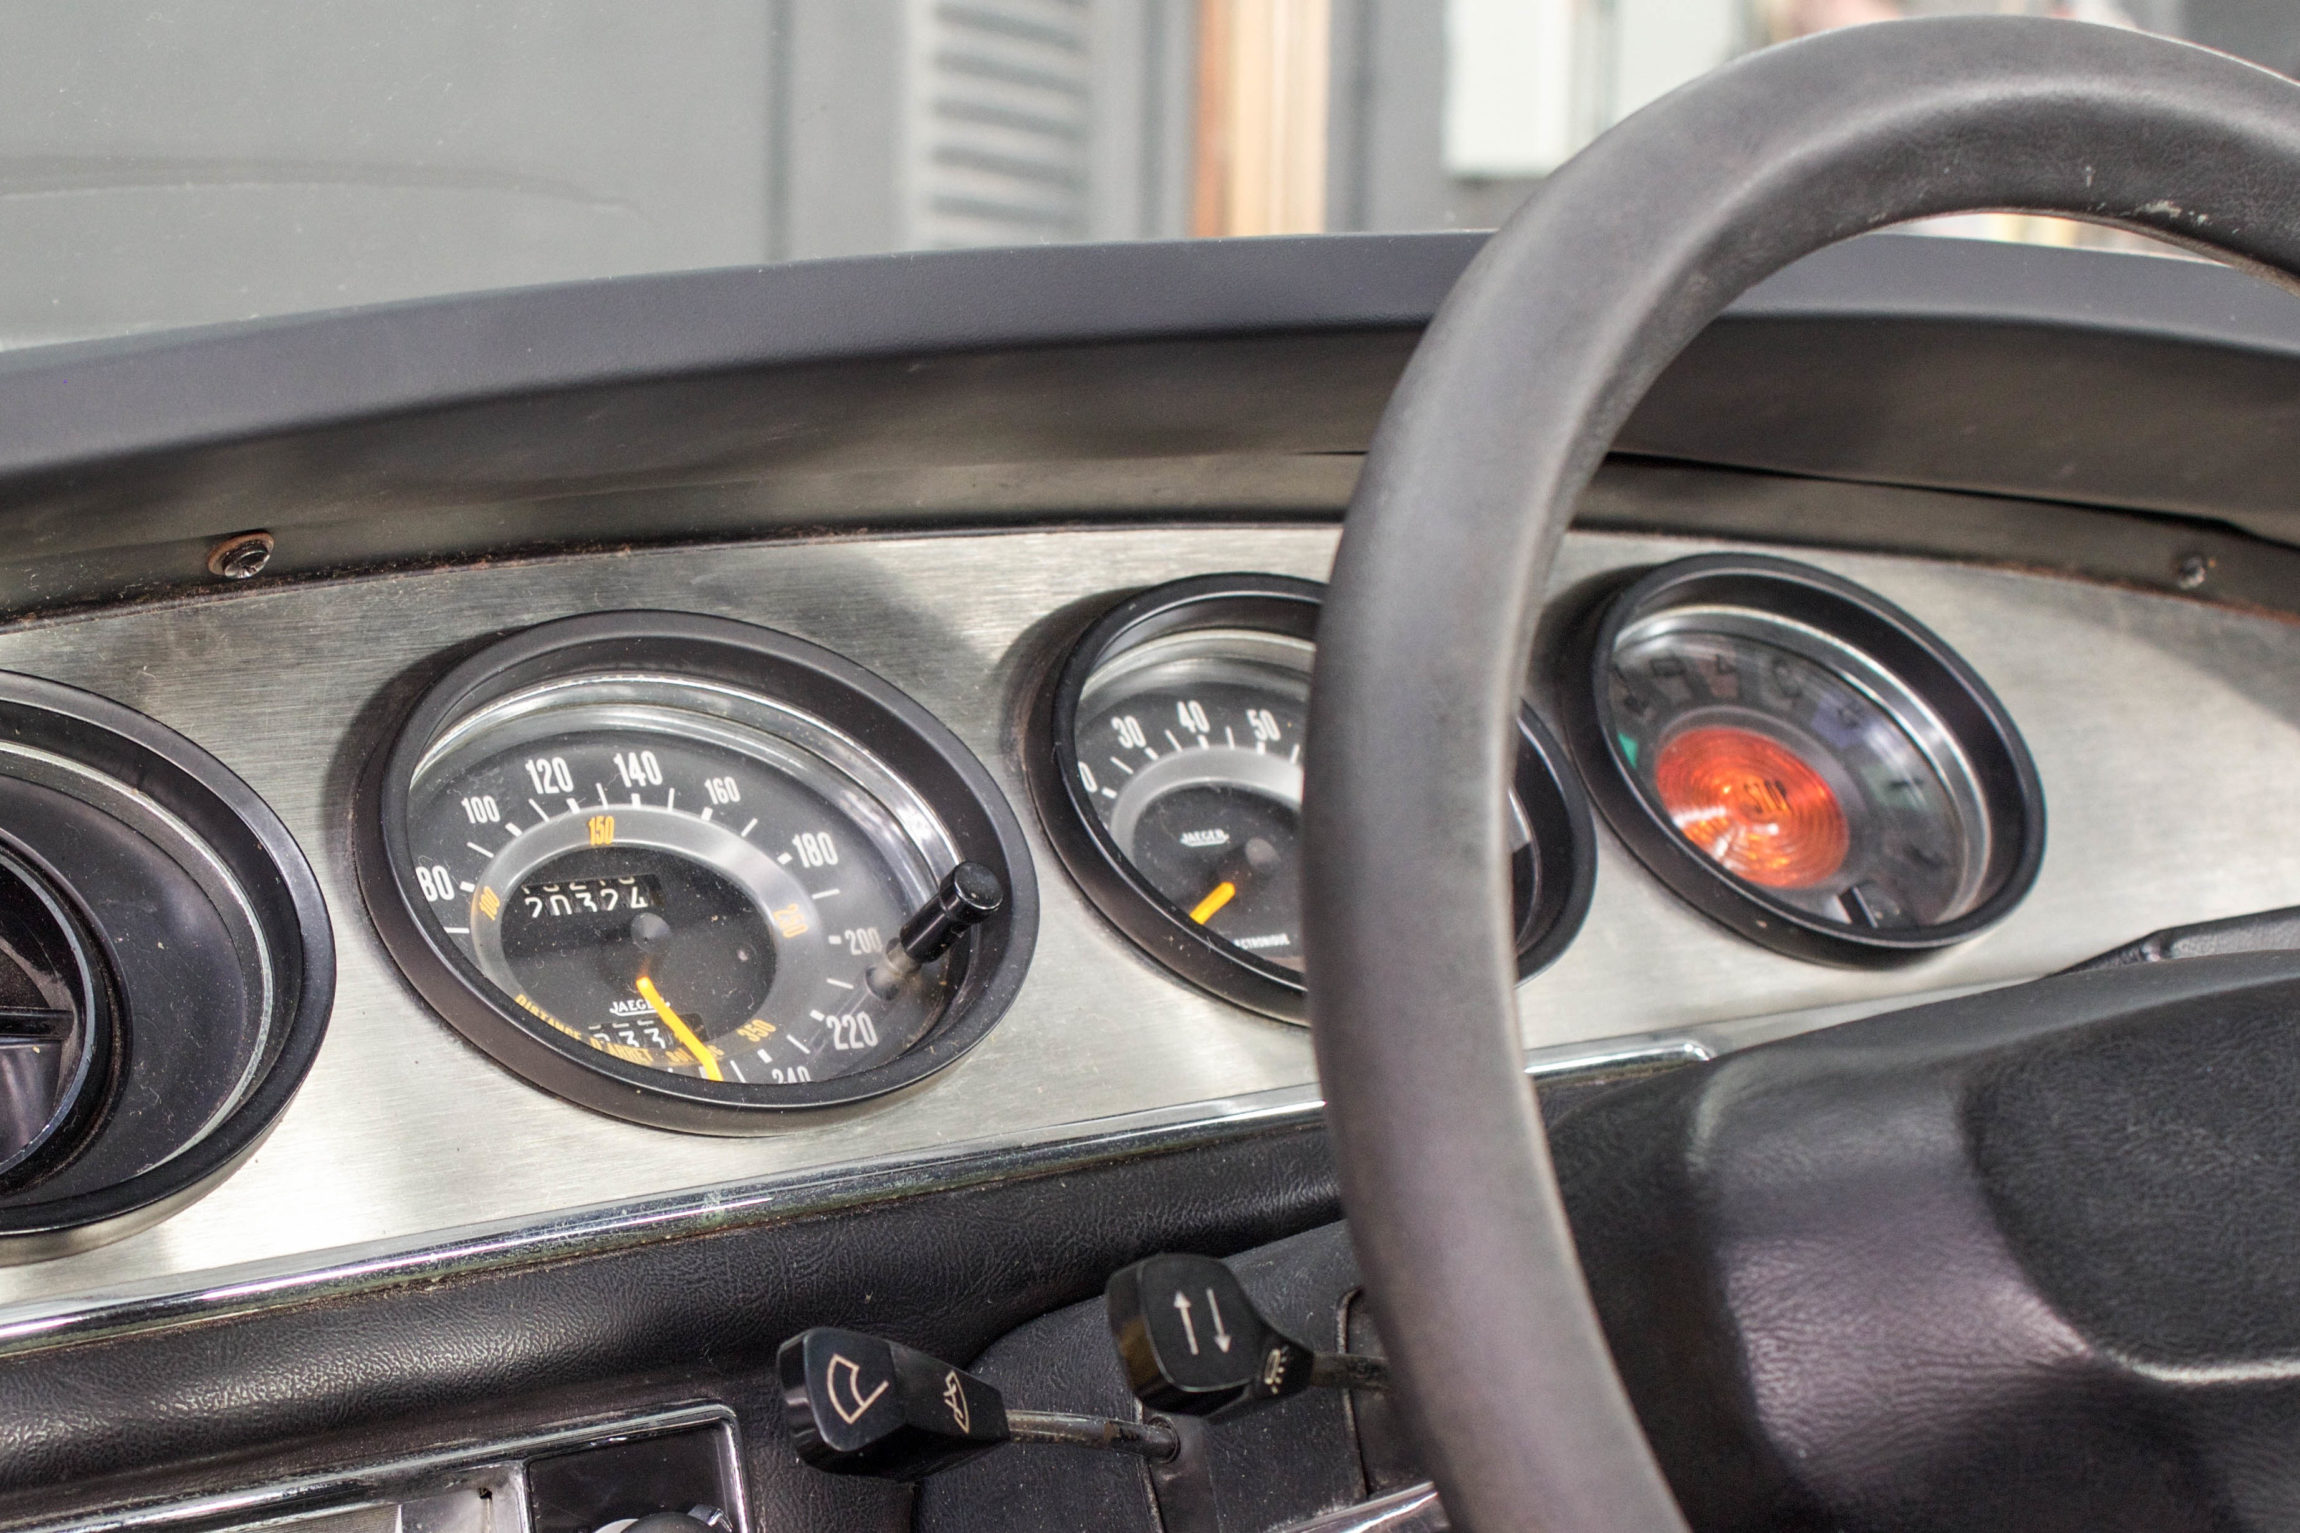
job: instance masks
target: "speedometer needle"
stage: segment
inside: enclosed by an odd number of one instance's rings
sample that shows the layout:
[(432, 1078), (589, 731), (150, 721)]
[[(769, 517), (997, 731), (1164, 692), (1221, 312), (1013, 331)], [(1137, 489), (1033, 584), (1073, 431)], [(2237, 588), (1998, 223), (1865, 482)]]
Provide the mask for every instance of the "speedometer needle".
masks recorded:
[(721, 1082), (724, 1078), (711, 1051), (668, 1004), (649, 976), (642, 974), (635, 981), (637, 991), (679, 1042), (697, 1059), (705, 1078)]
[(1191, 921), (1203, 925), (1228, 904), (1238, 892), (1234, 882), (1225, 880), (1213, 888), (1189, 913)]

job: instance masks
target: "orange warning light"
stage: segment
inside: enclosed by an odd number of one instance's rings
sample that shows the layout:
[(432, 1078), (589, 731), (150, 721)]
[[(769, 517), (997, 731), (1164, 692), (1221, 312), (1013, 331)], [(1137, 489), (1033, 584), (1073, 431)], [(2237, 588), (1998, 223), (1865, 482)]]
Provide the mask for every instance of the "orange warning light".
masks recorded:
[(1833, 791), (1818, 772), (1788, 747), (1753, 731), (1723, 725), (1691, 729), (1666, 743), (1654, 761), (1654, 786), (1666, 813), (1682, 833), (1729, 872), (1766, 888), (1806, 888), (1830, 877), (1842, 867), (1849, 848), (1848, 823)]

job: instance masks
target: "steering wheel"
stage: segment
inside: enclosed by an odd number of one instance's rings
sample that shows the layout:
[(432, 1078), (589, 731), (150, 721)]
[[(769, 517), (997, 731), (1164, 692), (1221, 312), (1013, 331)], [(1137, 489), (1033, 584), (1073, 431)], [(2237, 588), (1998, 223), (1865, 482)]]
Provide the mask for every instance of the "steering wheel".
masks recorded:
[(1919, 217), (2001, 209), (2074, 216), (2185, 242), (2285, 283), (2300, 270), (2300, 86), (2230, 57), (2132, 32), (2056, 20), (1953, 18), (1851, 28), (1753, 54), (1645, 108), (1558, 171), (1474, 261), (1435, 319), (1386, 409), (1349, 514), (1319, 634), (1306, 797), (1306, 947), (1316, 1047), (1345, 1204), (1383, 1331), (1455, 1526), (1647, 1533), (1686, 1526), (1606, 1346), (1523, 1070), (1502, 823), (1516, 712), (1553, 554), (1573, 508), (1629, 411), (1668, 362), (1738, 294), (1802, 256), (1847, 237)]

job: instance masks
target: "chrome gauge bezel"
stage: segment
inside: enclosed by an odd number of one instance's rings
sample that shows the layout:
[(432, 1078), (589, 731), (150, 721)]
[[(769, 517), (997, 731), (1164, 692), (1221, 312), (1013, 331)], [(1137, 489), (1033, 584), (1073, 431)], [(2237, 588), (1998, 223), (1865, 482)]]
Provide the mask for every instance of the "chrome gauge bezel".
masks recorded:
[[(1907, 963), (1970, 939), (2010, 914), (2032, 886), (2043, 861), (2046, 805), (2035, 765), (2011, 716), (1984, 681), (1951, 647), (1905, 611), (1851, 581), (1794, 561), (1761, 555), (1719, 554), (1692, 557), (1643, 571), (1595, 602), (1565, 652), (1562, 685), (1570, 744), (1599, 811), (1640, 862), (1696, 909), (1748, 939), (1793, 957), (1840, 966), (1869, 967)], [(1936, 772), (1957, 809), (1970, 869), (1948, 920), (1883, 930), (1831, 920), (1792, 904), (1711, 861), (1687, 840), (1650, 796), (1619, 744), (1609, 691), (1613, 657), (1628, 644), (1675, 631), (1754, 638), (1820, 667), (1857, 692), (1891, 722)]]
[(30, 1262), (84, 1251), (147, 1228), (213, 1189), (262, 1143), (310, 1072), (326, 1032), (336, 980), (332, 934), (320, 887), (293, 836), (251, 787), (193, 742), (132, 709), (64, 685), (0, 673), (0, 776), (10, 796), (41, 804), (39, 824), (13, 819), (9, 848), (36, 868), (88, 929), (103, 970), (112, 1030), (108, 1099), (59, 1160), (18, 1168), (0, 1197), (0, 1263)]
[[(1144, 648), (1203, 633), (1227, 652), (1242, 640), (1305, 649), (1313, 646), (1325, 587), (1317, 582), (1276, 575), (1234, 573), (1188, 578), (1136, 593), (1107, 611), (1070, 645), (1041, 690), (1026, 740), (1026, 772), (1043, 827), (1076, 884), (1107, 920), (1166, 969), (1220, 998), (1277, 1020), (1298, 1024), (1308, 1021), (1302, 976), (1224, 941), (1194, 921), (1140, 873), (1095, 810), (1080, 777), (1076, 733), (1089, 688), (1103, 684)], [(1521, 748), (1514, 788), (1527, 819), (1519, 826), (1540, 859), (1536, 901), (1520, 927), (1520, 975), (1529, 976), (1553, 961), (1579, 929), (1592, 895), (1597, 850), (1590, 808), (1563, 749), (1529, 708), (1521, 712)]]
[[(618, 612), (566, 618), (517, 633), (471, 655), (429, 686), (363, 784), (358, 840), (360, 884), (385, 945), (421, 996), (466, 1038), (519, 1076), (573, 1102), (627, 1120), (691, 1133), (770, 1133), (793, 1111), (850, 1105), (913, 1085), (954, 1062), (988, 1034), (1019, 988), (1036, 935), (1037, 896), (1021, 828), (988, 774), (963, 743), (923, 708), (863, 667), (790, 635), (728, 619), (662, 612)], [(477, 740), (498, 746), (530, 727), (558, 732), (605, 719), (678, 731), (677, 738), (715, 743), (833, 796), (851, 813), (869, 816), (904, 854), (891, 862), (905, 896), (923, 900), (943, 871), (964, 858), (987, 862), (1007, 884), (1007, 906), (952, 955), (953, 990), (941, 1013), (907, 1049), (887, 1061), (842, 1077), (786, 1084), (707, 1080), (633, 1063), (578, 1042), (515, 1007), (418, 895), (410, 806), (423, 775)]]

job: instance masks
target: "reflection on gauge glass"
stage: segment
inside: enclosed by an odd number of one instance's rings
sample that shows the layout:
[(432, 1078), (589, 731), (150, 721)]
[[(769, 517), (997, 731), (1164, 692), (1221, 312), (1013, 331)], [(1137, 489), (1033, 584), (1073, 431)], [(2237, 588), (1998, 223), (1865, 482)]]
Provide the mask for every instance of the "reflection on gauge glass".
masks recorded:
[(86, 1115), (99, 1091), (110, 1029), (109, 982), (100, 968), (101, 960), (84, 927), (46, 878), (12, 855), (0, 851), (0, 1179), (15, 1179), (28, 1172), (74, 1120)]
[[(949, 975), (939, 966), (887, 998), (873, 993), (864, 977), (907, 915), (931, 894), (938, 871), (889, 805), (814, 749), (698, 711), (688, 683), (632, 676), (512, 697), (418, 768), (408, 807), (419, 881), (452, 940), (512, 1003), (568, 1036), (632, 1065), (717, 1081), (784, 1085), (851, 1075), (903, 1051), (937, 1018), (947, 998)], [(821, 749), (860, 753), (816, 724), (790, 720), (790, 734), (815, 733)], [(913, 819), (946, 862), (954, 860), (920, 804), (909, 804)]]
[(1808, 956), (1838, 959), (1921, 950), (1966, 936), (2018, 900), (2041, 852), (2042, 804), (2019, 736), (1976, 676), (1916, 621), (1856, 587), (1784, 561), (1714, 557), (1666, 566), (1621, 596), (1604, 626), (1593, 684), (1604, 764), (1629, 792), (1599, 795), (1635, 850), (1704, 908), (1761, 939)]
[[(1081, 640), (1050, 694), (1046, 739), (1033, 753), (1037, 784), (1057, 845), (1090, 897), (1127, 933), (1187, 978), (1234, 1001), (1294, 1021), (1303, 1015), (1299, 852), (1302, 758), (1321, 587), (1276, 576), (1209, 576), (1157, 588), (1120, 605)], [(1557, 751), (1528, 714), (1517, 782), (1507, 805), (1513, 890), (1525, 970), (1539, 967), (1570, 935), (1587, 897), (1590, 868), (1586, 806), (1554, 770)]]
[(1629, 632), (1617, 650), (1610, 681), (1621, 749), (1677, 830), (1722, 868), (1813, 914), (1874, 929), (1933, 926), (1970, 910), (1989, 862), (1989, 824), (1972, 771), (1949, 732), (1924, 705), (1848, 650), (1826, 666), (1798, 651), (1838, 649), (1819, 636), (1746, 611), (1674, 611)]
[[(1019, 835), (977, 762), (927, 714), (870, 674), (800, 641), (734, 623), (665, 614), (612, 614), (534, 629), (467, 662), (420, 707), (383, 774), (371, 906), (386, 876), (418, 930), (378, 917), (403, 967), (450, 1020), (511, 1067), (587, 1105), (669, 1127), (758, 1132), (757, 1109), (851, 1101), (923, 1078), (981, 1037), (1016, 986), (1035, 917)], [(958, 922), (927, 919), (950, 901), (956, 879), (978, 900)]]

